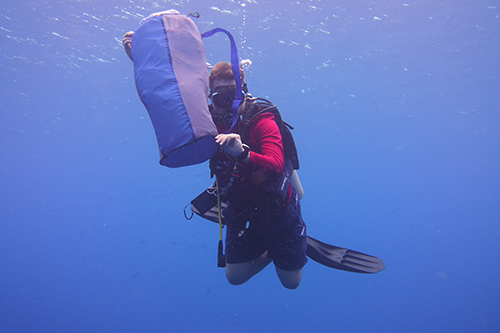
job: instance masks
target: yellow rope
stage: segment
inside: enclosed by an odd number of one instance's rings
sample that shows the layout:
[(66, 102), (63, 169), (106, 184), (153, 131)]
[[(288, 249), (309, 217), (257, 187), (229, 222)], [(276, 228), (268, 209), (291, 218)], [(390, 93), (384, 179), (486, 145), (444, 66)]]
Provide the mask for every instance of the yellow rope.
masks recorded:
[(221, 208), (221, 204), (219, 190), (219, 184), (218, 179), (216, 176), (216, 180), (217, 198), (218, 213), (219, 223), (219, 239), (221, 242), (222, 238), (222, 219)]

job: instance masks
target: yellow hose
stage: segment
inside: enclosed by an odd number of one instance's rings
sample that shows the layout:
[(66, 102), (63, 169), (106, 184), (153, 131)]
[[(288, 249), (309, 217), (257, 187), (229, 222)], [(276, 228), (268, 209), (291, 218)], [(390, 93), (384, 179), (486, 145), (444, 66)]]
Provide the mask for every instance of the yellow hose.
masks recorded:
[(222, 219), (221, 208), (221, 204), (219, 192), (219, 184), (218, 179), (216, 176), (216, 180), (217, 198), (218, 213), (219, 223), (219, 240), (222, 241)]

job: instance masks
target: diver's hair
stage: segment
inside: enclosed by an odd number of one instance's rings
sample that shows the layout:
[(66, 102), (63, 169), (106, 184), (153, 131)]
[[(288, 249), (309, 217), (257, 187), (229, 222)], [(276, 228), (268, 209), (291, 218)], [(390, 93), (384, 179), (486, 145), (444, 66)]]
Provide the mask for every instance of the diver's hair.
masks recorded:
[[(209, 78), (209, 86), (211, 90), (212, 88), (215, 80), (230, 80), (234, 78), (234, 77), (231, 64), (228, 62), (223, 61), (216, 63), (212, 70), (210, 71)], [(241, 65), (240, 68), (240, 74), (243, 85), (245, 82), (245, 74), (243, 69)]]

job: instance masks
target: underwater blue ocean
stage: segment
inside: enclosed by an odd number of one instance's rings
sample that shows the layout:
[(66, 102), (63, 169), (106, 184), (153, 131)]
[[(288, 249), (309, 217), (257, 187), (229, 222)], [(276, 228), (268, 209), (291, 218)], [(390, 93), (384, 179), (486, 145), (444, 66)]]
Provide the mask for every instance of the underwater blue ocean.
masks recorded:
[[(47, 1), (3, 0), (0, 22), (0, 332), (500, 332), (500, 2), (496, 0), (400, 0), (363, 1), (303, 0), (161, 1), (131, 0)], [(121, 38), (149, 14), (169, 9), (201, 15), (193, 19), (202, 33), (218, 26), (233, 32), (241, 59), (251, 59), (252, 65), (245, 70), (251, 95), (268, 98), (277, 105), (285, 121), (292, 125), (301, 165), (299, 175), (305, 191), (301, 210), (310, 235), (326, 243), (346, 247), (382, 258), (387, 268), (376, 274), (358, 274), (329, 268), (310, 260), (304, 268), (301, 286), (294, 291), (282, 287), (272, 264), (241, 287), (230, 285), (217, 264), (218, 226), (197, 216), (186, 220), (182, 209), (212, 183), (208, 163), (173, 169), (161, 166), (154, 129), (134, 84), (133, 64), (122, 49)], [(205, 40), (208, 63), (229, 60), (229, 41), (223, 34)]]

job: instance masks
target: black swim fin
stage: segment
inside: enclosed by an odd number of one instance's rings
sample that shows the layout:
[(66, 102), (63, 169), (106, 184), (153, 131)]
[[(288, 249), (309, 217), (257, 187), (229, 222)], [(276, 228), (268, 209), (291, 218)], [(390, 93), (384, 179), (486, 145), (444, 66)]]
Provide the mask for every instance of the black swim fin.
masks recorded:
[(319, 241), (307, 235), (307, 249), (306, 253), (308, 257), (319, 263), (332, 268), (342, 270), (359, 273), (376, 273), (386, 268), (383, 261), (379, 258), (356, 251), (331, 245)]

